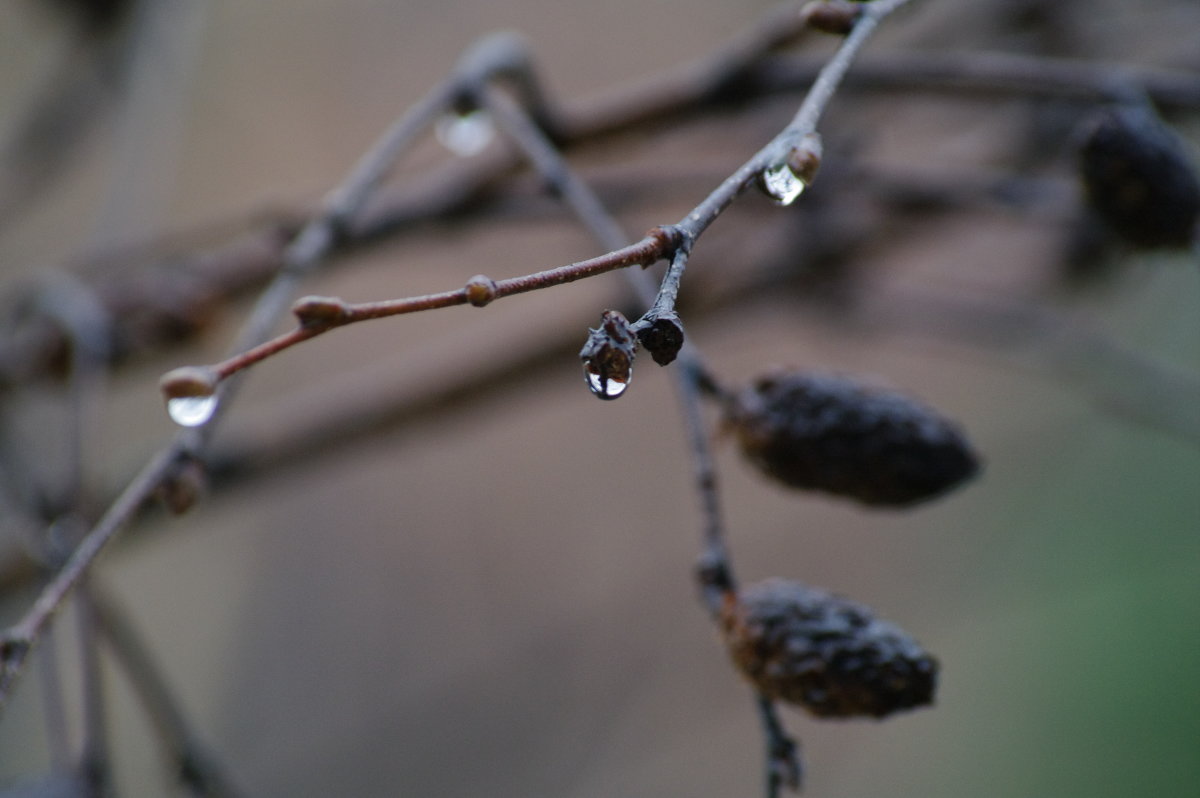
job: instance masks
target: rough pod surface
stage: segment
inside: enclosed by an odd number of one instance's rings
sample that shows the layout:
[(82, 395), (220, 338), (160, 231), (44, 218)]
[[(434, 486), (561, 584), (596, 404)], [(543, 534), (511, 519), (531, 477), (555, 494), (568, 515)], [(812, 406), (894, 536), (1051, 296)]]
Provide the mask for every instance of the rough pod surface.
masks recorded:
[(798, 705), (820, 717), (884, 717), (895, 712), (931, 704), (936, 686), (938, 662), (895, 625), (875, 618), (867, 607), (791, 580), (771, 579), (745, 588), (727, 602), (720, 621), (733, 662), (758, 690), (769, 697)]
[(1080, 149), (1079, 168), (1088, 203), (1112, 230), (1136, 246), (1147, 248), (1189, 247), (1196, 239), (1197, 223), (1200, 218), (1200, 179), (1182, 142), (1148, 109), (1133, 107), (1109, 109), (1098, 114), (1092, 121)]
[(726, 412), (746, 458), (768, 476), (792, 488), (816, 490), (853, 499), (869, 505), (904, 506), (930, 499), (950, 490), (978, 472), (980, 463), (959, 428), (934, 410), (902, 394), (875, 388), (844, 376), (812, 372), (789, 372), (762, 377), (737, 396)]

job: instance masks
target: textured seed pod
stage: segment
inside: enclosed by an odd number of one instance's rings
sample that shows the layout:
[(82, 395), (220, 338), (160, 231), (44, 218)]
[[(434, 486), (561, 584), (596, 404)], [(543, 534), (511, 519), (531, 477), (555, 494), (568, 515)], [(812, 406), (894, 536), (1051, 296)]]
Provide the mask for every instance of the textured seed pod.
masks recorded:
[(790, 487), (823, 491), (871, 505), (905, 506), (929, 499), (953, 488), (978, 472), (978, 461), (960, 430), (937, 412), (902, 394), (867, 386), (848, 377), (812, 372), (789, 372), (763, 377), (738, 395), (727, 412), (745, 456), (766, 475)]
[(759, 691), (771, 698), (801, 706), (818, 717), (884, 717), (895, 712), (932, 704), (939, 664), (903, 631), (891, 623), (876, 619), (867, 607), (794, 581), (775, 578), (747, 587), (725, 604), (721, 619), (724, 638), (734, 663)]
[(1088, 203), (1109, 228), (1135, 246), (1147, 248), (1188, 247), (1195, 238), (1200, 217), (1200, 179), (1181, 141), (1148, 109), (1129, 107), (1109, 109), (1100, 113), (1089, 123), (1080, 148), (1079, 169)]

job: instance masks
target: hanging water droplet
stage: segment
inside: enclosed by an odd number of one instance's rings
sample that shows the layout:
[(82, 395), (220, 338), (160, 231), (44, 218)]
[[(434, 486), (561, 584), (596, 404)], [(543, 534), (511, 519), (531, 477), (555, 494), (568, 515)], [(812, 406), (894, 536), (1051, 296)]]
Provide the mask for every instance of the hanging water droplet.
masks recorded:
[(803, 192), (807, 185), (785, 162), (763, 170), (761, 174), (761, 184), (766, 193), (774, 199), (777, 204), (787, 206), (793, 203)]
[(167, 399), (167, 412), (172, 420), (179, 425), (187, 427), (194, 427), (202, 425), (212, 418), (218, 403), (217, 395), (207, 396), (184, 396)]
[(607, 400), (615, 399), (622, 395), (628, 387), (632, 374), (631, 366), (619, 377), (608, 373), (597, 366), (591, 361), (584, 361), (585, 377), (590, 391), (597, 397)]
[(487, 112), (477, 109), (464, 114), (452, 113), (441, 117), (435, 125), (435, 136), (442, 145), (455, 154), (461, 157), (470, 157), (483, 151), (494, 138), (494, 126), (490, 116)]
[(586, 382), (590, 391), (599, 398), (607, 400), (615, 399), (625, 392), (631, 379), (633, 361), (636, 353), (637, 341), (628, 321), (619, 311), (607, 310), (602, 314), (600, 327), (589, 331), (589, 337), (580, 353)]

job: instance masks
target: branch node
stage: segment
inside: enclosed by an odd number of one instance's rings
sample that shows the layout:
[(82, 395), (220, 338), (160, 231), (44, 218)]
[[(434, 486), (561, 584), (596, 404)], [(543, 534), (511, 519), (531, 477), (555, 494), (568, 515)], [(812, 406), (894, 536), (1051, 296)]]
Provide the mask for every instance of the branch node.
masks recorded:
[(292, 312), (302, 327), (323, 330), (345, 323), (350, 314), (350, 308), (344, 300), (335, 297), (307, 296), (295, 302), (292, 307)]
[(486, 275), (478, 274), (468, 280), (464, 288), (468, 303), (476, 307), (483, 307), (491, 303), (498, 296), (498, 289), (494, 280)]

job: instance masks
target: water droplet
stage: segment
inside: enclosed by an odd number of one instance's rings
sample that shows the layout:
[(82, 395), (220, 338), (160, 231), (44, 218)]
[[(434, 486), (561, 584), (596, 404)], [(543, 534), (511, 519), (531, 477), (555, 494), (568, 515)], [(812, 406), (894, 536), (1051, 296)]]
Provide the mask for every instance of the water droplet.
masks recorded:
[(762, 185), (767, 194), (773, 198), (777, 204), (784, 206), (792, 204), (803, 192), (808, 184), (798, 177), (788, 165), (784, 163), (765, 169), (761, 174)]
[(219, 400), (215, 394), (207, 396), (186, 396), (167, 399), (167, 413), (173, 421), (181, 426), (192, 427), (203, 425), (213, 416)]
[(455, 154), (461, 157), (470, 157), (483, 151), (494, 138), (494, 125), (489, 115), (484, 110), (476, 110), (463, 114), (448, 114), (440, 118), (435, 125), (435, 136), (442, 145)]
[(590, 361), (584, 361), (584, 367), (585, 377), (590, 391), (599, 398), (606, 400), (616, 399), (623, 394), (628, 387), (632, 374), (631, 366), (620, 378), (609, 374), (596, 366)]

